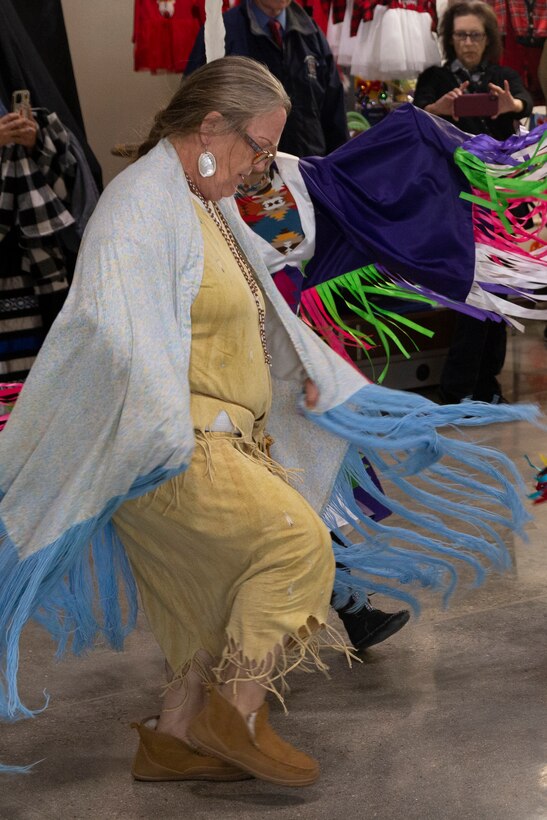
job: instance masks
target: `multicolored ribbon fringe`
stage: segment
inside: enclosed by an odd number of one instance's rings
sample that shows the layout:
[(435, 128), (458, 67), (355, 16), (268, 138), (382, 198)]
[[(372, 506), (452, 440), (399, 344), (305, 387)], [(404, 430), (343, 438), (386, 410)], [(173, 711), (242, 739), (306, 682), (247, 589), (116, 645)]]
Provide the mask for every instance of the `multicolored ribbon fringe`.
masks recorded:
[[(429, 338), (433, 336), (433, 332), (396, 310), (396, 304), (389, 305), (390, 300), (401, 300), (414, 303), (417, 307), (430, 308), (437, 304), (426, 295), (412, 292), (382, 275), (376, 266), (370, 265), (329, 280), (302, 292), (300, 316), (319, 333), (334, 350), (351, 362), (350, 349), (360, 348), (373, 366), (374, 361), (367, 352), (373, 348), (382, 347), (386, 362), (375, 381), (381, 384), (388, 372), (392, 346), (408, 359), (411, 354), (407, 348), (408, 344), (414, 351), (419, 348), (407, 331), (413, 331)], [(354, 316), (360, 321), (351, 321)]]
[(542, 503), (547, 500), (547, 458), (542, 454), (539, 455), (543, 464), (543, 468), (538, 467), (531, 462), (528, 456), (524, 456), (527, 462), (536, 472), (535, 481), (535, 492), (527, 496), (536, 504)]
[[(547, 294), (536, 293), (547, 286), (547, 128), (541, 127), (526, 135), (512, 137), (502, 143), (484, 135), (475, 136), (455, 151), (454, 160), (471, 185), (471, 193), (462, 192), (459, 196), (473, 204), (474, 236), (477, 254), (475, 279), (487, 301), (496, 306), (502, 314), (541, 319), (547, 318), (547, 310), (538, 309), (535, 304), (547, 301)], [(527, 304), (514, 305), (506, 299), (493, 296), (496, 292), (505, 296), (515, 296), (525, 300)]]

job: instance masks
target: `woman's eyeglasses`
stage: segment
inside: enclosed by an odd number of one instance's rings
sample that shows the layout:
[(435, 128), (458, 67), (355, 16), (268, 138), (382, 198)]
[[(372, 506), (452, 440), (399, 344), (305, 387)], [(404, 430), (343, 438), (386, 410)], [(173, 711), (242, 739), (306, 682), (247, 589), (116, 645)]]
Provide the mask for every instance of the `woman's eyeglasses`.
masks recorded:
[(453, 33), (453, 38), (460, 42), (464, 42), (469, 39), (472, 43), (476, 43), (480, 42), (485, 38), (486, 34), (479, 32), (468, 32), (458, 31)]
[(246, 132), (241, 132), (241, 135), (255, 153), (252, 163), (253, 166), (257, 165), (267, 160), (269, 161), (275, 159), (275, 153), (262, 147)]

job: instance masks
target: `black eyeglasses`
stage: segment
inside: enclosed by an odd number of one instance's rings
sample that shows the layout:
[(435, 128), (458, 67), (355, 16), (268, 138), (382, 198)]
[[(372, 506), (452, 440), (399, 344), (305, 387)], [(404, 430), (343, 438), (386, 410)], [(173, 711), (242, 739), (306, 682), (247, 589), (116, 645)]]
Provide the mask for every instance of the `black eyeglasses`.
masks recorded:
[(255, 155), (252, 161), (253, 166), (257, 165), (267, 160), (269, 161), (275, 159), (275, 151), (274, 153), (262, 147), (246, 132), (240, 132), (242, 137), (254, 151)]
[(458, 31), (453, 33), (453, 38), (460, 42), (464, 42), (468, 39), (473, 43), (477, 43), (482, 41), (486, 36), (486, 34), (481, 32), (468, 32)]

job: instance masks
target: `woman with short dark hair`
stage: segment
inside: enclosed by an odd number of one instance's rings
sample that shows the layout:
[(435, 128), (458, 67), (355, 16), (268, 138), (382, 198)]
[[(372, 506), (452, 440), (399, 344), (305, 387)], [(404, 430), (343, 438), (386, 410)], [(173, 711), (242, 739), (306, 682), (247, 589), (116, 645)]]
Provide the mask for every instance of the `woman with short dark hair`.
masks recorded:
[[(419, 76), (413, 103), (428, 112), (457, 123), (462, 130), (474, 134), (485, 133), (502, 140), (514, 133), (516, 121), (529, 116), (533, 106), (532, 99), (515, 70), (498, 64), (501, 48), (501, 39), (496, 17), (490, 6), (483, 2), (458, 2), (447, 9), (440, 23), (441, 40), (447, 61), (441, 66), (431, 66)], [(454, 102), (460, 95), (473, 93), (489, 93), (498, 97), (498, 113), (493, 116), (483, 115), (457, 118), (454, 114)]]
[(441, 21), (440, 28), (440, 37), (443, 51), (449, 61), (454, 61), (458, 56), (454, 47), (453, 38), (456, 18), (469, 14), (479, 18), (482, 22), (486, 36), (486, 43), (482, 57), (488, 63), (498, 63), (502, 52), (502, 42), (495, 12), (488, 4), (474, 0), (468, 2), (464, 1), (449, 6)]

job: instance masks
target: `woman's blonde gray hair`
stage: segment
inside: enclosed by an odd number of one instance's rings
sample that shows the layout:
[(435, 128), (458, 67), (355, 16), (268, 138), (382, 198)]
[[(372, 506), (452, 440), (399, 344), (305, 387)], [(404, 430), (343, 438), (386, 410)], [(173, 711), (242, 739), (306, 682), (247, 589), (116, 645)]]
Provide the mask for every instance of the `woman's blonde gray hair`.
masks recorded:
[(136, 156), (141, 157), (154, 147), (162, 138), (187, 135), (198, 131), (206, 115), (212, 112), (219, 112), (226, 122), (226, 132), (242, 132), (253, 117), (271, 113), (282, 107), (288, 115), (291, 107), (290, 100), (282, 85), (264, 65), (246, 57), (228, 56), (206, 64), (184, 79), (179, 88), (165, 109), (159, 111), (147, 139), (140, 144)]

